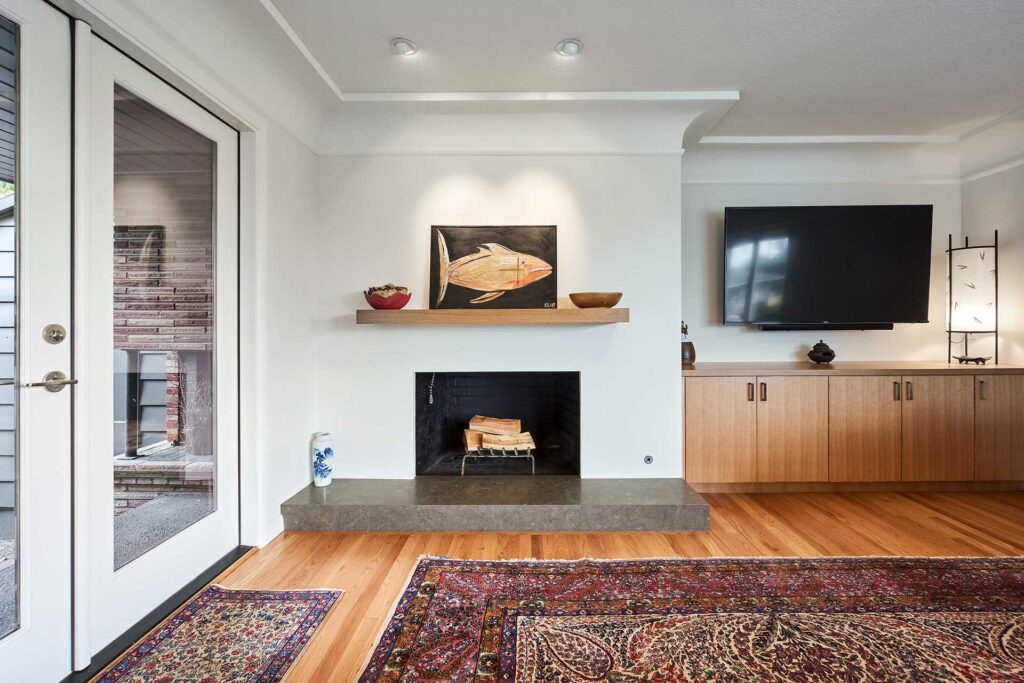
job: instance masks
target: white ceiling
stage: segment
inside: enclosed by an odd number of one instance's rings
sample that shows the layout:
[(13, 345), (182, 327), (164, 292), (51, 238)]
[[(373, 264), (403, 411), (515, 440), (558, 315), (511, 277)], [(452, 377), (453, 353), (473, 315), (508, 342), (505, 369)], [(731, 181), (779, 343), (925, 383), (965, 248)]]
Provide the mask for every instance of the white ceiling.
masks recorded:
[[(303, 47), (345, 95), (363, 93), (503, 91), (740, 91), (741, 99), (712, 131), (715, 136), (801, 135), (957, 135), (1024, 106), (1024, 0), (550, 0), (261, 0), (274, 14), (276, 8)], [(567, 36), (584, 41), (584, 53), (574, 61), (556, 56), (552, 46)], [(387, 42), (397, 35), (417, 42), (421, 52), (407, 59), (390, 55)]]

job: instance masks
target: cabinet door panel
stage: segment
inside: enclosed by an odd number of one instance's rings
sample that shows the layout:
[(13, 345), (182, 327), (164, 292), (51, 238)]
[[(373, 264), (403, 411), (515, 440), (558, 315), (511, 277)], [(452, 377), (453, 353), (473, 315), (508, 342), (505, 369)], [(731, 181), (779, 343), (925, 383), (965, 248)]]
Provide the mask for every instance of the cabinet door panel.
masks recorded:
[(757, 482), (828, 481), (828, 377), (759, 377), (757, 409)]
[(1024, 480), (1024, 376), (997, 375), (976, 377), (976, 451), (975, 474), (977, 480)]
[(968, 481), (974, 479), (974, 379), (969, 376), (904, 376), (902, 478), (906, 481)]
[(756, 403), (751, 399), (755, 377), (702, 377), (685, 379), (685, 464), (686, 480), (692, 482), (752, 482), (756, 480)]
[(901, 477), (901, 404), (902, 387), (900, 376), (834, 376), (829, 378), (829, 477), (832, 482), (881, 481), (899, 481)]

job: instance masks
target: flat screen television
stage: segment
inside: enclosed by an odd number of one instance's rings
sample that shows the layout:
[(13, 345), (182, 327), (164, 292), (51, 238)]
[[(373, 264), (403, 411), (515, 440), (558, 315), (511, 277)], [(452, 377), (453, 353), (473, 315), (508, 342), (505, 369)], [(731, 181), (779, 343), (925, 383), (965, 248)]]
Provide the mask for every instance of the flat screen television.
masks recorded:
[(761, 325), (763, 329), (888, 329), (895, 323), (927, 323), (932, 252), (932, 205), (865, 205), (839, 206), (728, 207), (725, 216), (724, 323)]

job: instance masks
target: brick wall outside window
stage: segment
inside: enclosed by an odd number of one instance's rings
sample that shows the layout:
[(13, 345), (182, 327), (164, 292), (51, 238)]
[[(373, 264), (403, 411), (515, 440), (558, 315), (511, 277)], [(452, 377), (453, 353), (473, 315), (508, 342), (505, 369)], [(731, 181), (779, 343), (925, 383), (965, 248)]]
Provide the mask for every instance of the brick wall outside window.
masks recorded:
[(128, 173), (115, 175), (116, 224), (113, 230), (113, 267), (114, 349), (129, 351), (164, 351), (167, 359), (167, 441), (176, 444), (183, 440), (185, 427), (181, 392), (186, 382), (196, 380), (185, 375), (187, 368), (196, 368), (195, 357), (213, 351), (214, 307), (212, 170), (194, 168), (172, 173)]
[(168, 235), (165, 226), (115, 226), (114, 231), (114, 346), (120, 350), (209, 351), (213, 348), (213, 317), (212, 246), (208, 229), (205, 234), (175, 230)]

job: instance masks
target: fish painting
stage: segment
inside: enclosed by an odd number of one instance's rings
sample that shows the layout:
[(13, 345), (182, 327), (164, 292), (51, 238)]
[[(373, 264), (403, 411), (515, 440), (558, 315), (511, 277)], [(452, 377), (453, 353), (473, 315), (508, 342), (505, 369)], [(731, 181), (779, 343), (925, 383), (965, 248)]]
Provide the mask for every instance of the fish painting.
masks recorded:
[[(435, 226), (431, 275), (431, 308), (475, 308), (489, 303), (491, 307), (512, 308), (534, 308), (555, 307), (555, 254), (554, 226), (448, 227)], [(453, 295), (452, 285), (462, 288), (457, 295)]]

